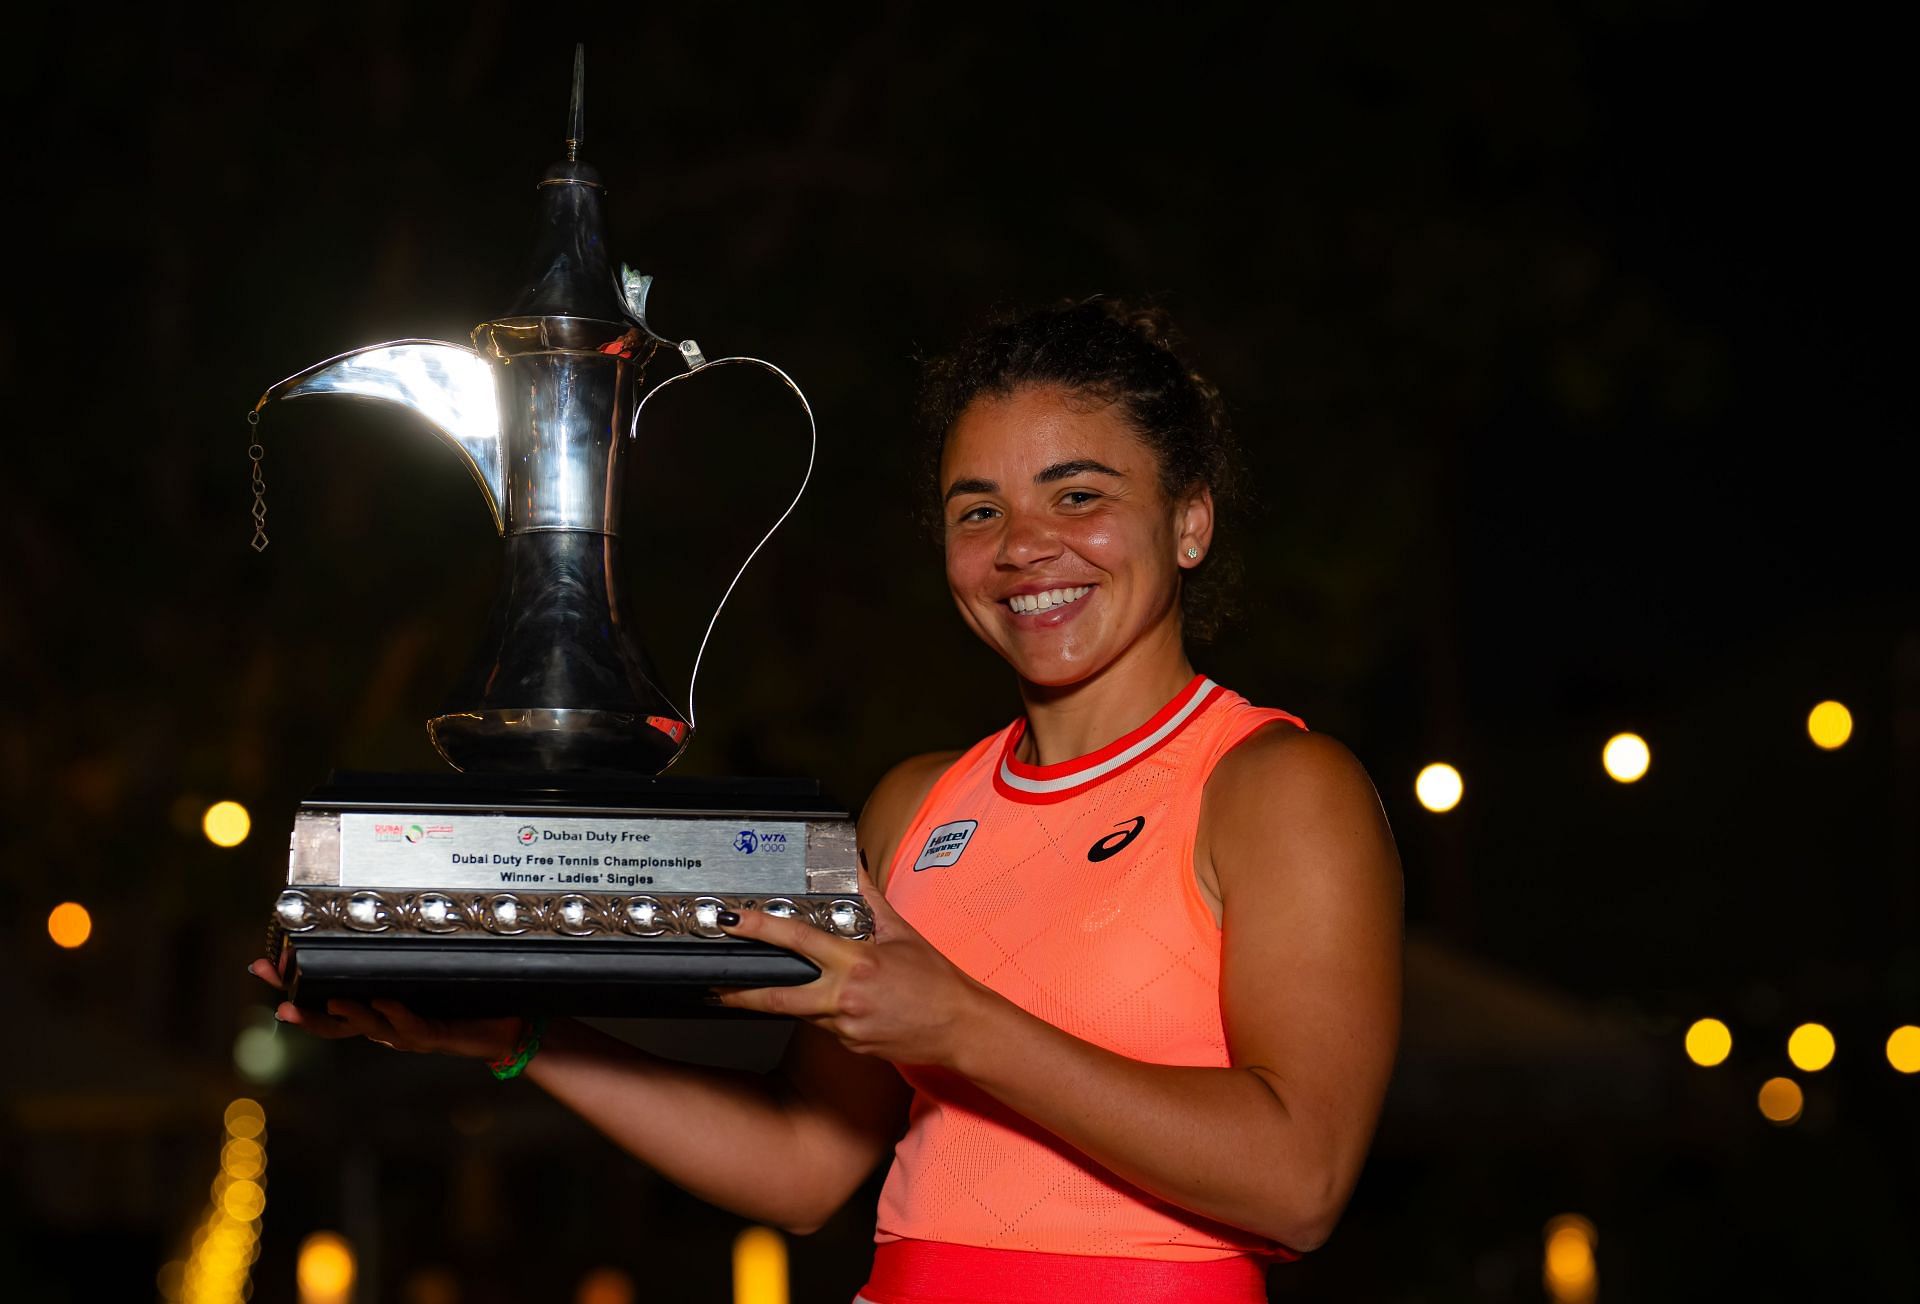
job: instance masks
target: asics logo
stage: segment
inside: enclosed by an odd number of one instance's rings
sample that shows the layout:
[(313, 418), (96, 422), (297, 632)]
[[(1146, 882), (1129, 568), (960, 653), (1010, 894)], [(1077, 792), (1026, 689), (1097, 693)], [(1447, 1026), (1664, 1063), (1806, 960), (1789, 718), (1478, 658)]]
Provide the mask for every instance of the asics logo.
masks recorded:
[(1087, 857), (1090, 862), (1101, 862), (1117, 854), (1128, 846), (1144, 828), (1145, 820), (1144, 814), (1115, 827), (1121, 830), (1103, 837), (1088, 850)]

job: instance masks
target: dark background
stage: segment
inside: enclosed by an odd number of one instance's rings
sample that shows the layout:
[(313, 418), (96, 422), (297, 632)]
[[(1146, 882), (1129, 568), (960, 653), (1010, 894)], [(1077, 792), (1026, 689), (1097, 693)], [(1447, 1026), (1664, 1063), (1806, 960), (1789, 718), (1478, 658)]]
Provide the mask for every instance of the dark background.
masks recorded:
[[(594, 1264), (633, 1272), (647, 1300), (722, 1301), (734, 1220), (665, 1187), (528, 1086), (496, 1086), (474, 1065), (300, 1042), (279, 1081), (248, 1083), (231, 1050), (266, 1005), (242, 967), (256, 953), (294, 802), (332, 768), (437, 769), (421, 727), (478, 636), (499, 551), (467, 476), (419, 427), (352, 405), (290, 405), (265, 415), (270, 549), (250, 552), (246, 412), (266, 385), (337, 351), (397, 336), (461, 339), (516, 289), (539, 172), (558, 155), (572, 41), (589, 42), (588, 156), (606, 173), (615, 255), (657, 276), (651, 315), (665, 333), (777, 360), (805, 386), (822, 420), (815, 488), (721, 618), (704, 671), (691, 773), (814, 774), (853, 803), (900, 756), (969, 742), (1018, 710), (1012, 682), (955, 617), (916, 514), (922, 456), (909, 422), (917, 353), (945, 346), (990, 308), (1096, 293), (1157, 296), (1233, 407), (1255, 503), (1227, 528), (1248, 562), (1239, 623), (1195, 660), (1222, 682), (1348, 741), (1379, 785), (1406, 863), (1410, 954), (1406, 1043), (1373, 1160), (1332, 1243), (1272, 1277), (1276, 1300), (1541, 1300), (1541, 1227), (1563, 1211), (1594, 1220), (1602, 1299), (1910, 1297), (1920, 1279), (1920, 1084), (1886, 1065), (1886, 1033), (1920, 1018), (1920, 654), (1904, 384), (1911, 338), (1910, 74), (1893, 31), (1864, 7), (1804, 11), (1621, 2), (1084, 13), (947, 6), (606, 9), (267, 7), (243, 23), (97, 10), (20, 15), (0, 46), (14, 180), (0, 362), (7, 420), (0, 584), (0, 974), (13, 1011), (1, 1113), (0, 1280), (14, 1299), (140, 1299), (203, 1211), (227, 1100), (253, 1094), (269, 1114), (269, 1202), (254, 1299), (291, 1300), (295, 1247), (317, 1227), (345, 1229), (362, 1252), (362, 1300), (460, 1300), (565, 1299)], [(747, 378), (682, 387), (634, 458), (628, 576), (646, 644), (681, 685), (708, 607), (801, 468), (805, 428)], [(844, 1301), (865, 1269), (873, 1190), (792, 1252), (796, 1300)], [(1443, 817), (1413, 802), (1413, 774), (1434, 758), (1463, 769), (1466, 801)], [(1650, 740), (1649, 777), (1617, 786), (1599, 768), (1603, 740), (1624, 728)], [(219, 797), (247, 803), (255, 834), (230, 852), (200, 838), (199, 811)], [(1687, 1063), (1680, 1034), (1706, 1013), (1733, 1026), (1734, 1055), (1711, 1071)], [(1835, 1030), (1835, 1064), (1809, 1076), (1787, 1066), (1786, 1033), (1813, 1018)], [(1854, 740), (1830, 754), (1807, 742), (1805, 712), (1830, 696), (1853, 709)], [(1808, 1093), (1797, 1125), (1768, 1125), (1753, 1093), (1782, 1072)], [(96, 931), (78, 951), (54, 948), (44, 921), (62, 899), (86, 903)]]

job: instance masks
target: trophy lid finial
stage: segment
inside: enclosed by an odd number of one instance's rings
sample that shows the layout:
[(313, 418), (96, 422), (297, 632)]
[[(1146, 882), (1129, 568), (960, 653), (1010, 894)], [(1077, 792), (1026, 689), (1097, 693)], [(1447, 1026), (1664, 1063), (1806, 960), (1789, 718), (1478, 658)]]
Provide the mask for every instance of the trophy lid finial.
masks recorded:
[(584, 43), (577, 43), (575, 49), (566, 146), (566, 160), (574, 163), (578, 158), (578, 149), (584, 140), (584, 106), (585, 52)]
[(539, 184), (540, 208), (526, 280), (508, 316), (570, 316), (616, 323), (627, 320), (608, 251), (601, 201), (603, 188), (599, 172), (578, 156), (584, 135), (585, 45), (575, 44), (565, 157), (548, 169)]

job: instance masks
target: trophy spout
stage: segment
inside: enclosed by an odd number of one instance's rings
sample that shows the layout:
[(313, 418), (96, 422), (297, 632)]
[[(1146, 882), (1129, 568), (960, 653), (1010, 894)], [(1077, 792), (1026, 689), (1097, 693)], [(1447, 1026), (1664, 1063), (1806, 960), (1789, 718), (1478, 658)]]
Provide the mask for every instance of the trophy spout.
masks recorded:
[(270, 387), (255, 406), (255, 413), (273, 400), (336, 394), (385, 402), (416, 414), (460, 456), (484, 494), (497, 533), (506, 533), (504, 467), (494, 371), (489, 361), (470, 348), (438, 341), (402, 340), (362, 348), (331, 358)]

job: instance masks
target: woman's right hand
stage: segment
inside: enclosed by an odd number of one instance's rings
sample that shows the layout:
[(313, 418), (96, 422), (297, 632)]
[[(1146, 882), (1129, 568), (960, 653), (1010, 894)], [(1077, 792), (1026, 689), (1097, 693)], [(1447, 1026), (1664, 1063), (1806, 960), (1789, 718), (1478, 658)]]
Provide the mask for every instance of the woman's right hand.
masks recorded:
[[(397, 1050), (493, 1060), (512, 1054), (525, 1027), (520, 1017), (469, 1019), (436, 1019), (417, 1015), (395, 1000), (366, 1001), (328, 1000), (325, 1012), (304, 1010), (283, 999), (276, 1008), (276, 1019), (319, 1037), (334, 1039), (359, 1036)], [(249, 971), (277, 990), (284, 991), (284, 983), (272, 962), (263, 957), (249, 964)]]

